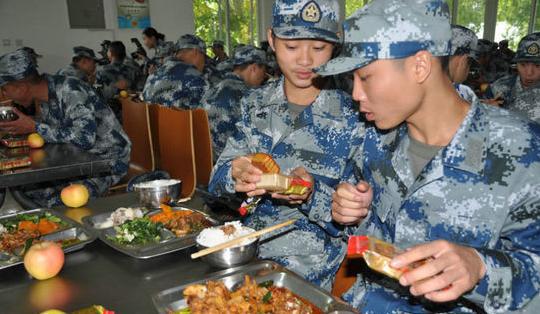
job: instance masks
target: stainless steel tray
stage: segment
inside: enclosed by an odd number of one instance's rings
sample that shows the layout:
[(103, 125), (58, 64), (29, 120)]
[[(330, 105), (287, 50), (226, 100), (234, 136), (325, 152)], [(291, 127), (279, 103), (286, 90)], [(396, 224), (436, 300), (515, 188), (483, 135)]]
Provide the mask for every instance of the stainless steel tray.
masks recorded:
[[(160, 242), (143, 244), (141, 245), (126, 245), (120, 244), (109, 239), (110, 236), (113, 236), (117, 233), (113, 227), (102, 229), (95, 228), (97, 225), (105, 221), (110, 216), (112, 212), (91, 216), (87, 216), (82, 219), (84, 225), (92, 230), (97, 236), (103, 242), (114, 249), (129, 256), (140, 259), (146, 259), (155, 257), (181, 250), (194, 246), (196, 243), (196, 237), (198, 233), (189, 234), (183, 237), (174, 237), (162, 240)], [(173, 210), (190, 210), (204, 215), (213, 226), (219, 225), (219, 222), (203, 212), (193, 209), (181, 207), (174, 207)]]
[(244, 282), (244, 276), (249, 275), (259, 283), (270, 280), (272, 280), (275, 286), (287, 288), (297, 295), (309, 301), (325, 313), (332, 313), (336, 311), (339, 313), (358, 313), (354, 308), (323, 290), (283, 267), (271, 261), (260, 261), (251, 264), (214, 273), (203, 279), (159, 292), (152, 297), (155, 306), (159, 313), (164, 314), (168, 314), (172, 311), (177, 311), (187, 307), (183, 294), (183, 290), (190, 285), (200, 283), (204, 283), (210, 280), (217, 281), (223, 281), (228, 288), (233, 290)]
[[(23, 211), (7, 215), (0, 216), (0, 224), (4, 221), (15, 217), (22, 214), (36, 214), (49, 213), (59, 218), (66, 223), (65, 227), (59, 230), (49, 234), (41, 236), (39, 239), (51, 241), (55, 241), (71, 239), (78, 239), (78, 242), (64, 246), (63, 250), (67, 253), (81, 249), (89, 243), (93, 242), (96, 238), (94, 234), (75, 221), (55, 211), (47, 209), (35, 209), (33, 210)], [(4, 254), (0, 252), (0, 270), (17, 265), (22, 264), (23, 260), (22, 256)]]

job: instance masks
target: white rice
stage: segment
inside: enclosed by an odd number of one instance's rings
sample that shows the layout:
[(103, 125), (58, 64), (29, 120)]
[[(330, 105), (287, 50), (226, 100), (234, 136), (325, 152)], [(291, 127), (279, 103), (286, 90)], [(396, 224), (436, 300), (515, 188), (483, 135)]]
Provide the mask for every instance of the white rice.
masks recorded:
[[(215, 246), (220, 244), (254, 232), (256, 231), (251, 228), (243, 226), (239, 221), (235, 221), (231, 222), (227, 222), (224, 226), (232, 225), (235, 227), (236, 231), (230, 235), (226, 235), (221, 229), (222, 226), (219, 226), (207, 228), (201, 231), (197, 238), (197, 243), (202, 246), (209, 247)], [(246, 239), (241, 243), (233, 247), (237, 247), (249, 244), (255, 241), (257, 239)]]
[(139, 183), (134, 185), (135, 188), (155, 188), (160, 187), (173, 185), (181, 182), (178, 180), (172, 179), (168, 179), (170, 180), (156, 180)]

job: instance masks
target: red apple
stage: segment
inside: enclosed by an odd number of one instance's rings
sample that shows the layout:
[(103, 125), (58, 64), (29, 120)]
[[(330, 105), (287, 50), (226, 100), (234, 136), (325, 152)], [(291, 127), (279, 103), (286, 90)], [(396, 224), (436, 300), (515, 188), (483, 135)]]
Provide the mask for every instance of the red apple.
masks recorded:
[(62, 189), (60, 197), (62, 201), (66, 206), (74, 208), (80, 207), (85, 205), (88, 201), (89, 197), (89, 192), (85, 185), (79, 184), (72, 184)]
[(32, 245), (26, 253), (24, 257), (24, 267), (31, 276), (39, 280), (42, 280), (54, 277), (60, 272), (64, 263), (64, 253), (60, 245), (56, 243), (48, 241), (45, 241)]

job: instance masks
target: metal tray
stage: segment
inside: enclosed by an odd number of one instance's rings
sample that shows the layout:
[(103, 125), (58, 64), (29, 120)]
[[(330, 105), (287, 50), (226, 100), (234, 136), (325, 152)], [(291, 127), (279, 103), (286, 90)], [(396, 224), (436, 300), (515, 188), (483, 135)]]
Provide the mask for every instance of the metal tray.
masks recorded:
[(244, 282), (244, 276), (248, 275), (260, 283), (265, 281), (272, 280), (275, 286), (287, 288), (297, 295), (309, 301), (325, 313), (358, 313), (354, 308), (323, 290), (283, 267), (271, 261), (261, 261), (211, 274), (206, 278), (159, 292), (152, 297), (155, 306), (159, 313), (164, 314), (168, 314), (172, 311), (176, 311), (188, 307), (183, 295), (183, 290), (190, 285), (200, 283), (204, 283), (210, 280), (217, 281), (223, 281), (227, 288), (233, 290)]
[[(7, 215), (0, 216), (0, 224), (5, 220), (13, 218), (21, 214), (36, 214), (49, 213), (59, 218), (67, 224), (64, 228), (49, 234), (40, 237), (41, 240), (55, 241), (71, 239), (78, 239), (79, 241), (75, 243), (67, 245), (63, 249), (65, 253), (75, 251), (81, 249), (89, 243), (93, 242), (96, 238), (93, 233), (75, 221), (55, 211), (47, 209), (35, 209), (33, 210), (23, 211)], [(22, 256), (10, 255), (0, 253), (0, 270), (24, 263), (23, 262)]]
[[(95, 228), (95, 226), (107, 220), (110, 216), (112, 212), (110, 212), (91, 216), (87, 216), (82, 219), (84, 225), (92, 230), (101, 241), (116, 250), (129, 256), (140, 259), (147, 259), (167, 254), (195, 246), (197, 233), (190, 234), (182, 237), (173, 237), (154, 243), (150, 243), (139, 245), (123, 245), (113, 241), (108, 238), (110, 236), (114, 236), (116, 232), (113, 227), (102, 229)], [(209, 222), (214, 226), (220, 223), (205, 213), (198, 210), (181, 207), (174, 207), (173, 210), (190, 210), (204, 215)]]

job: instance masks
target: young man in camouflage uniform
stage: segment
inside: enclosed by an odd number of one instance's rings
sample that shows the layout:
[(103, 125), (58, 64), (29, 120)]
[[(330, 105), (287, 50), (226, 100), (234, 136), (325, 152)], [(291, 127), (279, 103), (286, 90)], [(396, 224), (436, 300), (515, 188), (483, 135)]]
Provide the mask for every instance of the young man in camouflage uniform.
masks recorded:
[(495, 99), (502, 98), (504, 106), (509, 110), (522, 115), (536, 122), (540, 123), (540, 31), (526, 36), (519, 42), (517, 53), (514, 60), (517, 64), (517, 68), (518, 74), (504, 77), (496, 81), (490, 85), (490, 90), (486, 96)]
[(303, 206), (310, 194), (288, 196), (276, 193), (267, 194), (265, 190), (256, 189), (256, 184), (260, 179), (261, 171), (251, 164), (250, 154), (260, 152), (270, 154), (279, 165), (282, 173), (312, 181), (320, 182), (333, 187), (344, 174), (352, 170), (345, 168), (345, 161), (350, 158), (355, 144), (359, 141), (362, 125), (349, 95), (341, 91), (326, 88), (327, 81), (313, 73), (312, 69), (323, 64), (331, 58), (335, 44), (339, 42), (339, 9), (337, 1), (323, 0), (279, 0), (274, 3), (272, 28), (268, 33), (269, 42), (276, 55), (277, 61), (283, 73), (280, 79), (267, 83), (241, 100), (241, 117), (234, 138), (230, 138), (214, 169), (209, 189), (216, 194), (246, 192), (248, 196), (262, 197), (259, 204), (252, 214), (245, 219), (246, 224), (256, 229), (267, 227), (293, 218), (297, 220), (292, 227), (274, 233), (262, 239), (258, 257), (276, 261), (314, 283), (329, 290), (344, 253), (343, 242), (329, 233), (338, 234), (331, 223), (319, 225), (319, 217), (305, 214)]
[(212, 136), (214, 161), (216, 161), (225, 147), (228, 138), (234, 134), (236, 127), (236, 123), (241, 119), (240, 104), (240, 99), (252, 88), (260, 86), (265, 78), (266, 52), (252, 46), (245, 46), (236, 50), (234, 55), (232, 61), (234, 67), (233, 72), (226, 73), (223, 80), (215, 87), (208, 90), (203, 98), (202, 103), (208, 114)]
[(477, 45), (478, 39), (475, 33), (469, 29), (459, 25), (452, 25), (451, 28), (452, 33), (451, 50), (448, 67), (450, 78), (454, 84), (454, 86), (461, 97), (471, 103), (477, 97), (473, 90), (468, 86), (463, 84), (469, 75), (470, 63), (477, 58)]
[[(333, 197), (331, 216), (327, 211), (320, 214), (341, 223), (354, 225), (347, 231), (359, 234), (367, 234), (394, 244), (406, 251), (392, 260), (391, 266), (397, 268), (407, 267), (418, 261), (426, 262), (408, 271), (398, 281), (364, 268), (353, 287), (344, 298), (365, 313), (414, 313), (437, 312), (468, 313), (474, 312), (505, 313), (515, 310), (533, 314), (539, 309), (540, 255), (540, 125), (495, 107), (481, 104), (478, 100), (469, 103), (460, 98), (453, 87), (444, 68), (445, 59), (449, 52), (450, 31), (448, 7), (444, 1), (392, 0), (376, 0), (351, 16), (345, 23), (344, 53), (320, 69), (325, 75), (354, 70), (354, 99), (360, 102), (360, 109), (375, 126), (367, 129), (364, 143), (353, 160), (373, 190), (373, 201), (366, 189), (366, 181), (353, 186), (361, 177), (339, 185)], [(316, 191), (311, 198), (318, 199)]]
[[(39, 133), (44, 139), (46, 143), (69, 143), (105, 159), (113, 159), (111, 173), (99, 177), (87, 178), (77, 181), (85, 185), (89, 190), (92, 197), (97, 197), (107, 191), (109, 187), (116, 183), (127, 173), (131, 144), (109, 107), (105, 105), (101, 99), (89, 85), (75, 78), (57, 75), (39, 75), (28, 54), (21, 51), (17, 51), (0, 56), (0, 84), (3, 94), (24, 106), (29, 106), (35, 102), (39, 103), (40, 113), (35, 120), (17, 111), (19, 119), (12, 122), (0, 123), (0, 129), (13, 134), (25, 134), (35, 132)], [(26, 194), (39, 205), (48, 207), (60, 204), (59, 194), (62, 188), (73, 182), (61, 181), (56, 181), (25, 187)]]
[(72, 63), (57, 72), (58, 76), (59, 75), (69, 76), (78, 78), (90, 84), (94, 83), (96, 75), (96, 62), (98, 61), (93, 50), (89, 48), (82, 46), (77, 46), (73, 48), (73, 52)]
[(180, 37), (175, 46), (176, 53), (174, 58), (169, 59), (151, 75), (148, 78), (143, 91), (143, 96), (146, 102), (171, 107), (183, 109), (191, 109), (201, 107), (201, 100), (208, 87), (208, 84), (202, 75), (205, 64), (205, 55), (206, 45), (199, 37), (189, 34)]

